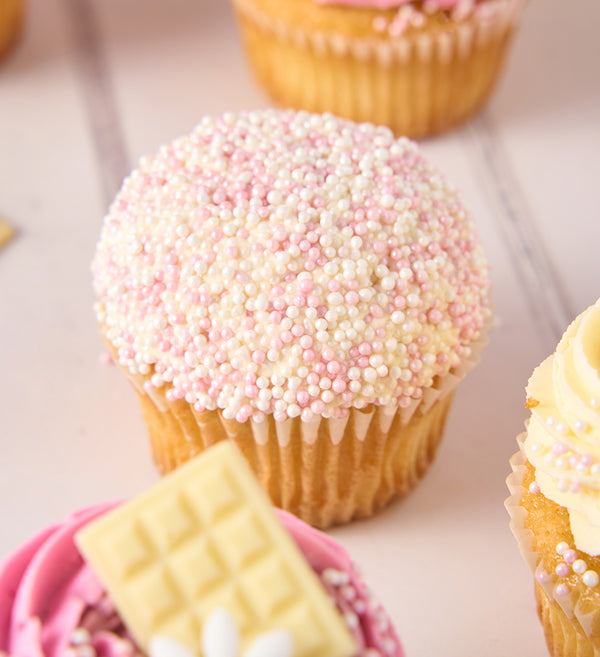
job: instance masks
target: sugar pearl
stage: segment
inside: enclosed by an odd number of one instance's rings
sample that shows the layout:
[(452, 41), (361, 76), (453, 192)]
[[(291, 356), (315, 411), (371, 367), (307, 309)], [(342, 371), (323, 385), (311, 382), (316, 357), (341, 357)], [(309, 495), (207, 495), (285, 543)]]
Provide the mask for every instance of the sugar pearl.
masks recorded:
[(556, 596), (562, 597), (568, 594), (569, 590), (569, 588), (567, 584), (563, 583), (556, 585), (555, 592)]
[(592, 570), (588, 570), (583, 574), (582, 579), (585, 585), (589, 587), (596, 587), (600, 582), (600, 578), (597, 572)]

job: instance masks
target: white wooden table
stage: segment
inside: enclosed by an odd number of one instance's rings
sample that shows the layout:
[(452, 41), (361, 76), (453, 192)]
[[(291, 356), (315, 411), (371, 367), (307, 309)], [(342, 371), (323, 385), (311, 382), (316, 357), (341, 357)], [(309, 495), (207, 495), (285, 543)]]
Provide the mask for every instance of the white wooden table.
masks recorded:
[[(0, 556), (7, 553), (37, 529), (91, 503), (132, 496), (157, 480), (134, 395), (118, 370), (100, 363), (102, 348), (94, 322), (89, 266), (104, 212), (124, 176), (141, 155), (190, 130), (203, 114), (268, 106), (268, 100), (255, 85), (246, 67), (229, 6), (224, 0), (31, 0), (24, 37), (9, 59), (0, 64), (0, 214), (18, 229), (18, 237), (0, 252), (0, 519)], [(600, 296), (600, 191), (600, 49), (597, 38), (600, 4), (595, 0), (532, 0), (498, 91), (484, 112), (459, 130), (423, 144), (424, 151), (457, 185), (476, 217), (493, 269), (497, 324), (480, 366), (461, 384), (440, 454), (428, 476), (413, 494), (376, 517), (332, 532), (350, 551), (396, 623), (409, 657), (541, 657), (547, 654), (534, 607), (532, 579), (517, 550), (503, 505), (508, 462), (525, 419), (524, 386), (534, 366), (553, 350), (568, 322)]]

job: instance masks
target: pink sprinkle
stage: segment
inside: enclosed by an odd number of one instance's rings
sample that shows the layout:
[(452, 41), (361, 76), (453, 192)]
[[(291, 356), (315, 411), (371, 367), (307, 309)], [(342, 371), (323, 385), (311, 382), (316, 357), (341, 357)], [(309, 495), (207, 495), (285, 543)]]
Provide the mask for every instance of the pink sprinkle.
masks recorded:
[(308, 293), (312, 291), (314, 286), (313, 287), (313, 282), (309, 279), (302, 279), (299, 284), (299, 288), (301, 292), (306, 293)]
[(423, 362), (419, 359), (415, 359), (410, 362), (409, 366), (410, 370), (416, 373), (420, 371), (422, 371), (421, 370), (423, 366)]
[(325, 347), (322, 352), (321, 354), (324, 361), (330, 361), (334, 359), (335, 357), (335, 351), (329, 347)]
[(372, 352), (372, 348), (370, 344), (366, 342), (362, 342), (358, 347), (359, 353), (364, 356), (369, 356)]
[(564, 583), (561, 583), (556, 587), (555, 592), (556, 595), (561, 597), (567, 595), (569, 591), (569, 587)]
[(333, 360), (327, 363), (327, 370), (329, 374), (335, 375), (339, 373), (342, 369), (341, 364), (337, 361)]
[(265, 352), (261, 350), (257, 350), (252, 353), (252, 361), (258, 364), (262, 364), (265, 361), (266, 357)]
[[(300, 324), (294, 324), (291, 329), (292, 334), (296, 337), (301, 337), (304, 333), (304, 327)], [(310, 347), (312, 345), (312, 341), (311, 343)]]
[(569, 565), (566, 563), (562, 562), (557, 565), (555, 570), (556, 574), (560, 577), (566, 577), (569, 575), (570, 569)]
[(369, 310), (371, 315), (376, 318), (380, 318), (384, 316), (384, 311), (382, 307), (378, 304), (375, 304), (371, 305)]
[(545, 570), (540, 570), (537, 574), (537, 578), (540, 583), (545, 583), (549, 581), (550, 577), (549, 573)]
[(344, 297), (347, 304), (353, 306), (357, 304), (360, 300), (360, 298), (357, 292), (353, 291), (350, 291), (346, 293), (345, 297)]
[(297, 394), (296, 399), (299, 406), (303, 407), (307, 406), (310, 400), (310, 395), (307, 391), (303, 390), (299, 390)]
[(534, 481), (529, 485), (529, 489), (528, 489), (531, 494), (536, 495), (540, 493), (540, 489), (539, 484), (535, 481)]
[(317, 415), (320, 415), (325, 409), (325, 404), (322, 400), (318, 399), (314, 401), (313, 401), (310, 407), (312, 412)]
[(434, 308), (430, 311), (428, 315), (428, 319), (432, 324), (436, 325), (442, 321), (443, 319), (443, 313), (439, 310)]
[(304, 351), (302, 356), (304, 361), (309, 362), (313, 361), (316, 357), (315, 351), (312, 349), (308, 349)]
[(573, 564), (577, 559), (577, 553), (574, 549), (570, 549), (565, 552), (563, 556), (564, 560), (567, 564)]
[(247, 385), (244, 390), (245, 395), (249, 398), (253, 398), (257, 396), (258, 394), (258, 387), (255, 385)]
[(313, 346), (313, 342), (312, 338), (308, 335), (302, 335), (299, 342), (300, 342), (300, 346), (304, 349), (309, 349)]
[(332, 382), (332, 387), (333, 391), (339, 394), (344, 392), (345, 391), (347, 386), (346, 382), (342, 379), (341, 378), (337, 378)]
[(566, 444), (559, 442), (555, 442), (552, 448), (552, 453), (556, 455), (560, 455), (565, 454), (568, 450), (568, 448)]

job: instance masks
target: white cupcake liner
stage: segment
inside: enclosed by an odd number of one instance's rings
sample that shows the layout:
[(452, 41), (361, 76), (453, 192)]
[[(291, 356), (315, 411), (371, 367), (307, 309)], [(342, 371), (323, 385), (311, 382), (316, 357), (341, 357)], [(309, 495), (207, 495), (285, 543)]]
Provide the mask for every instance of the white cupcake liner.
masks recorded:
[(537, 576), (538, 571), (544, 567), (540, 553), (534, 550), (534, 533), (525, 527), (526, 511), (521, 505), (522, 496), (529, 492), (523, 485), (527, 459), (524, 452), (523, 443), (528, 434), (524, 432), (518, 436), (519, 451), (509, 460), (513, 471), (505, 480), (512, 495), (505, 501), (505, 506), (510, 516), (510, 527), (517, 541), (520, 550), (535, 579), (536, 585), (541, 588), (550, 602), (557, 605), (569, 619), (576, 619), (587, 637), (591, 639), (594, 625), (598, 626), (600, 622), (600, 609), (585, 612), (583, 608), (577, 591), (570, 592), (565, 595), (556, 595), (556, 588), (558, 584), (558, 578), (549, 568), (550, 578), (545, 582), (540, 582)]
[[(249, 58), (260, 81), (278, 102), (311, 111), (329, 111), (355, 120), (389, 124), (396, 133), (416, 137), (425, 136), (445, 129), (467, 117), (482, 103), (491, 91), (501, 67), (510, 38), (519, 21), (527, 0), (490, 0), (464, 20), (450, 23), (447, 30), (434, 29), (410, 30), (398, 36), (376, 35), (365, 37), (352, 37), (330, 32), (306, 29), (271, 16), (257, 6), (256, 0), (232, 0), (240, 20), (241, 29), (247, 40)], [(263, 41), (247, 30), (259, 31), (273, 40), (270, 48), (282, 47), (280, 58), (274, 50), (260, 49)], [(288, 47), (293, 48), (297, 57), (288, 60)]]

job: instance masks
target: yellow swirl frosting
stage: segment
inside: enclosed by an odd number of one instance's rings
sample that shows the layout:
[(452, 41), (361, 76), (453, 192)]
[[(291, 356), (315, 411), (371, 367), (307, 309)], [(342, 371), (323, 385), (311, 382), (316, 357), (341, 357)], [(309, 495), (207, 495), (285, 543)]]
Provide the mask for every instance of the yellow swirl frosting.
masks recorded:
[(527, 458), (535, 467), (537, 484), (545, 496), (568, 509), (572, 533), (577, 548), (593, 556), (600, 555), (600, 300), (584, 312), (569, 326), (558, 345), (555, 353), (544, 361), (534, 372), (527, 386), (528, 406), (532, 411), (524, 447)]

